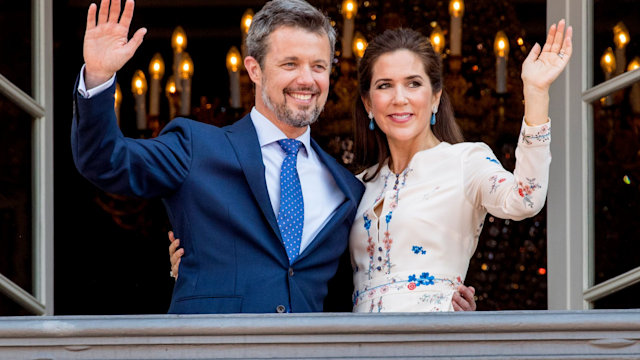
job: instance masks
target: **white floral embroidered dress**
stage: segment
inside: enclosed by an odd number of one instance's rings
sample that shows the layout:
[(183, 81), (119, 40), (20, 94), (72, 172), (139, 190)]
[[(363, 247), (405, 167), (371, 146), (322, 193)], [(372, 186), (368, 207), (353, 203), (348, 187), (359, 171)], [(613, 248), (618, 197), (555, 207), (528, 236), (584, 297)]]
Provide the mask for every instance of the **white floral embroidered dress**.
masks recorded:
[[(483, 143), (461, 143), (453, 145), (443, 142), (433, 148), (416, 153), (403, 173), (395, 175), (385, 163), (376, 178), (366, 183), (366, 190), (360, 204), (350, 235), (350, 248), (354, 277), (353, 312), (453, 311), (451, 299), (458, 286), (464, 282), (470, 259), (474, 253), (487, 211), (497, 217), (519, 220), (535, 215), (543, 207), (546, 197), (550, 160), (550, 123), (532, 127), (523, 122), (516, 152), (516, 166), (513, 175), (502, 167), (489, 147)], [(373, 210), (381, 205), (380, 216)]]

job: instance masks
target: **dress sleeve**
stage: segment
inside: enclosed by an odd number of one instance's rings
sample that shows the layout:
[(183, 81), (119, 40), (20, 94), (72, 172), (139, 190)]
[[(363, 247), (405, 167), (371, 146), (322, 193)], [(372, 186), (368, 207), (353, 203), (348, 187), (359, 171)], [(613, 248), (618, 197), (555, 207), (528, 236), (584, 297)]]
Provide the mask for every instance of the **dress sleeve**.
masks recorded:
[(529, 126), (523, 121), (522, 128), (515, 153), (516, 163), (513, 174), (503, 168), (492, 151), (486, 144), (478, 143), (470, 147), (462, 157), (465, 189), (465, 194), (468, 200), (478, 207), (482, 207), (496, 217), (519, 220), (533, 216), (541, 210), (545, 203), (547, 191), (551, 157), (550, 150), (550, 122), (537, 126)]

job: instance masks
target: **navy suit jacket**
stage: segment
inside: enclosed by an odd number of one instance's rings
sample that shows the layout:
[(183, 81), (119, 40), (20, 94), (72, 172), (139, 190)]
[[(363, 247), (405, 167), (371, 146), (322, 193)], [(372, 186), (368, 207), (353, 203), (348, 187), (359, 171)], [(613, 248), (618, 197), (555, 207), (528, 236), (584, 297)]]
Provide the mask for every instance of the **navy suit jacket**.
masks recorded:
[(144, 140), (124, 138), (117, 125), (114, 110), (115, 86), (87, 100), (74, 91), (74, 111), (71, 140), (74, 161), (81, 174), (105, 192), (142, 197), (162, 197), (173, 229), (185, 250), (180, 266), (180, 274), (174, 288), (169, 313), (232, 313), (303, 312), (322, 311), (329, 281), (336, 273), (339, 258), (347, 248), (349, 233), (364, 187), (355, 177), (312, 141), (312, 146), (331, 173), (346, 199), (337, 209), (332, 218), (290, 266), (268, 195), (260, 146), (255, 129), (249, 115), (229, 126), (221, 128), (179, 117), (170, 122), (156, 138)]

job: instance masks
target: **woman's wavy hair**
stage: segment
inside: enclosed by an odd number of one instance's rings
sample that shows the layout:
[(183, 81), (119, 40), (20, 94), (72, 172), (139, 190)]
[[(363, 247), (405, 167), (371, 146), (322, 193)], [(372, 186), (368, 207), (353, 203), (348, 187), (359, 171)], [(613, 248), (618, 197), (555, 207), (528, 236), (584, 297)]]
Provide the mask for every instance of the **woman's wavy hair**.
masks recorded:
[(363, 179), (365, 182), (375, 178), (379, 172), (382, 164), (390, 155), (387, 139), (385, 134), (376, 126), (374, 130), (369, 130), (368, 125), (370, 121), (362, 99), (369, 96), (371, 84), (373, 67), (375, 63), (382, 55), (399, 50), (408, 50), (415, 54), (422, 61), (426, 74), (429, 78), (433, 93), (443, 90), (436, 116), (436, 124), (431, 126), (431, 130), (438, 140), (454, 144), (464, 141), (461, 130), (455, 120), (453, 109), (447, 94), (443, 89), (442, 62), (439, 54), (435, 52), (429, 40), (418, 32), (410, 29), (398, 28), (399, 29), (387, 30), (374, 38), (369, 44), (359, 64), (358, 70), (359, 96), (355, 103), (354, 117), (355, 121), (354, 131), (355, 153), (358, 163), (365, 168), (378, 164), (376, 170), (372, 174), (366, 173)]

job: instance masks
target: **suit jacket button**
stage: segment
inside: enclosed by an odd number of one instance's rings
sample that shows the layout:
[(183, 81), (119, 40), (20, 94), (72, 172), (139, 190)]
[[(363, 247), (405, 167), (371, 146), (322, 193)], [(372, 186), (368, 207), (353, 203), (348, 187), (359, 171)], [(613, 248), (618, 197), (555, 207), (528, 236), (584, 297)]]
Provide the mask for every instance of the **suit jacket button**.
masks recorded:
[(286, 309), (284, 305), (278, 305), (276, 308), (276, 312), (279, 313), (283, 313), (287, 310)]
[(291, 278), (294, 274), (294, 272), (293, 268), (289, 268), (288, 273)]

